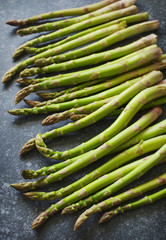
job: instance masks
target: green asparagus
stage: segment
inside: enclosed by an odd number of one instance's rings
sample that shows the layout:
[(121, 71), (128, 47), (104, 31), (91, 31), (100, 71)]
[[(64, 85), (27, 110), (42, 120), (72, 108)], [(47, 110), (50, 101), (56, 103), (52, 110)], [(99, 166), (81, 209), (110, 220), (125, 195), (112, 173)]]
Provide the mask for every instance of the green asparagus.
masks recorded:
[[(127, 174), (145, 161), (150, 158), (146, 158), (134, 162), (120, 168), (108, 174), (106, 174), (94, 181), (78, 190), (74, 192), (73, 196), (77, 196), (80, 197), (76, 200), (79, 200), (88, 196), (95, 192), (96, 192), (105, 187), (109, 185)], [(53, 200), (59, 198), (61, 198), (69, 194), (65, 192), (64, 193), (64, 189), (61, 189), (57, 191), (47, 192), (32, 192), (24, 193), (25, 196), (33, 200), (38, 200), (42, 201), (47, 200)]]
[[(50, 44), (46, 46), (38, 48), (32, 47), (24, 47), (24, 50), (28, 53), (40, 53), (52, 48), (56, 47), (77, 38), (85, 35), (89, 33), (93, 32), (102, 28), (107, 27), (114, 24), (117, 24), (123, 21), (126, 21), (127, 25), (130, 24), (138, 23), (139, 22), (143, 22), (149, 19), (149, 16), (147, 12), (143, 12), (145, 13), (140, 13), (125, 17), (121, 18), (118, 19), (107, 23), (102, 24), (98, 26), (90, 28), (75, 34), (71, 36), (69, 36), (62, 40), (52, 44)], [(36, 60), (36, 64), (37, 62), (39, 60)], [(39, 65), (40, 67), (40, 62)]]
[(100, 16), (94, 17), (90, 19), (85, 20), (79, 23), (77, 23), (67, 27), (39, 37), (28, 41), (20, 46), (15, 52), (13, 56), (14, 57), (16, 57), (20, 55), (24, 51), (24, 47), (29, 46), (33, 46), (42, 43), (59, 38), (84, 29), (98, 25), (104, 23), (108, 22), (115, 19), (120, 19), (118, 18), (134, 14), (135, 13), (139, 10), (137, 8), (134, 4), (133, 6), (112, 12), (103, 14)]
[(121, 206), (117, 208), (116, 209), (106, 213), (102, 216), (99, 222), (100, 223), (102, 223), (109, 220), (111, 218), (115, 216), (120, 213), (125, 213), (126, 211), (135, 209), (143, 206), (147, 204), (151, 204), (161, 199), (166, 197), (166, 188), (163, 189), (151, 195), (146, 196), (143, 198), (137, 201), (133, 202), (121, 207)]
[(88, 153), (81, 156), (74, 162), (68, 166), (57, 172), (53, 173), (46, 177), (34, 182), (20, 183), (15, 183), (10, 186), (14, 187), (17, 190), (22, 191), (26, 191), (33, 190), (37, 188), (42, 187), (56, 181), (60, 181), (64, 178), (81, 169), (100, 159), (104, 156), (111, 152), (114, 149), (127, 141), (137, 134), (145, 128), (147, 124), (147, 120), (146, 118), (147, 116), (150, 120), (152, 118), (156, 115), (156, 111), (158, 111), (158, 109), (154, 108), (156, 109), (151, 110), (146, 116), (140, 119), (136, 122), (124, 130), (102, 145), (96, 149), (89, 152)]
[[(92, 103), (94, 104), (89, 104), (87, 105), (83, 108), (75, 108), (61, 113), (57, 113), (49, 116), (45, 118), (42, 122), (42, 125), (49, 125), (57, 122), (60, 120), (65, 120), (70, 117), (70, 118), (72, 121), (76, 121), (86, 116), (87, 116), (87, 114), (92, 112), (96, 110), (100, 107), (105, 103), (109, 101), (109, 99), (105, 99), (97, 102)], [(166, 104), (166, 97), (161, 97), (163, 98), (159, 98), (149, 103), (142, 107), (141, 111), (152, 108), (152, 107), (159, 106)], [(111, 118), (115, 116), (119, 116), (124, 109), (125, 108), (121, 108), (114, 111), (109, 115), (111, 116), (107, 116), (107, 118)]]
[(46, 81), (36, 84), (27, 86), (21, 90), (16, 94), (15, 101), (16, 104), (21, 101), (24, 97), (28, 96), (30, 93), (35, 92), (39, 90), (43, 90), (50, 89), (62, 86), (66, 86), (74, 84), (74, 85), (85, 82), (101, 78), (114, 76), (119, 74), (124, 73), (141, 66), (144, 64), (150, 63), (151, 61), (159, 59), (162, 55), (162, 50), (155, 45), (152, 45), (136, 52), (128, 55), (112, 62), (107, 62), (109, 63), (104, 64), (97, 68), (98, 69), (94, 68), (88, 70), (84, 70), (76, 72), (66, 77), (56, 79), (53, 81)]
[(109, 36), (104, 39), (100, 40), (99, 41), (88, 46), (83, 47), (80, 49), (75, 50), (67, 53), (44, 59), (39, 59), (36, 61), (35, 62), (36, 65), (49, 65), (49, 64), (61, 62), (70, 60), (86, 56), (102, 50), (112, 45), (125, 39), (143, 32), (151, 31), (159, 27), (159, 23), (156, 21), (152, 21), (150, 22), (145, 22), (130, 26), (125, 29), (121, 30), (116, 33), (112, 34), (112, 36)]
[[(138, 196), (138, 194), (142, 194), (149, 191), (154, 189), (166, 183), (166, 174), (163, 174), (157, 178), (152, 180), (133, 189), (131, 189), (113, 198), (112, 199), (112, 205), (115, 205), (119, 203), (119, 199), (122, 201), (128, 200)], [(33, 229), (36, 228), (40, 227), (48, 218), (57, 212), (61, 210), (72, 202), (74, 202), (74, 199), (70, 199), (70, 196), (67, 197), (55, 204), (53, 204), (44, 212), (39, 215), (33, 222), (32, 227)], [(117, 198), (118, 196), (118, 200)]]
[[(24, 145), (21, 151), (21, 154), (31, 150), (34, 148), (35, 144), (35, 140), (36, 139), (32, 138)], [(81, 149), (83, 149), (83, 151), (88, 151), (90, 146), (92, 146), (96, 144), (96, 142), (100, 142), (103, 138), (103, 142), (106, 137), (105, 135), (101, 136), (99, 136), (99, 138), (95, 139), (98, 141), (93, 141), (94, 139), (92, 140), (93, 144), (90, 143), (90, 145), (87, 143), (83, 148), (83, 145), (82, 144)], [(52, 130), (54, 131), (47, 132), (39, 136), (44, 140), (47, 140), (56, 137), (56, 130)], [(127, 96), (127, 99), (130, 95), (131, 94), (131, 99), (135, 91), (132, 85), (128, 90), (126, 90), (121, 94), (118, 96)], [(108, 104), (112, 104), (115, 100), (116, 99), (120, 98), (119, 97), (115, 98), (115, 99), (98, 110), (91, 114), (89, 116), (94, 118), (96, 112), (99, 113), (98, 118), (100, 114), (101, 117), (100, 111), (101, 109), (103, 113), (103, 109), (107, 108)], [(39, 151), (45, 152), (45, 144), (41, 141), (39, 141), (36, 143)], [(129, 116), (127, 113), (126, 117), (120, 124), (120, 126), (123, 126), (123, 123), (128, 123), (127, 119), (130, 119), (131, 116), (134, 116), (135, 112), (134, 114), (131, 110)], [(56, 156), (56, 158), (57, 158), (63, 155), (64, 157), (68, 155), (69, 153), (70, 152), (65, 152), (65, 154), (63, 154), (60, 152), (56, 154), (52, 154), (51, 155), (52, 151), (50, 151), (50, 156)], [(158, 97), (161, 97), (163, 93), (163, 91), (160, 91), (159, 96), (157, 93), (155, 97), (153, 96), (151, 100), (148, 96), (146, 103), (148, 102), (152, 100)], [(73, 151), (69, 151), (74, 153), (71, 154), (77, 155), (80, 153), (80, 149), (79, 147), (75, 147), (77, 148)], [(139, 105), (141, 104), (138, 101), (138, 108), (137, 105), (135, 109), (140, 109), (145, 103), (143, 104)], [(63, 129), (63, 134), (65, 134), (63, 128), (61, 128), (59, 132), (59, 134), (61, 133), (62, 135), (62, 131)], [(136, 88), (136, 92), (138, 89), (138, 92), (141, 91), (137, 86), (137, 84), (135, 84)], [(75, 123), (77, 124), (83, 122), (80, 120)], [(83, 121), (89, 118), (88, 116), (83, 120)], [(161, 87), (162, 86), (157, 86), (156, 89)], [(120, 117), (126, 114), (122, 114), (119, 118), (122, 118)], [(152, 76), (154, 72), (153, 71), (149, 76), (152, 74)], [(146, 79), (146, 75), (143, 79), (145, 80)], [(148, 76), (148, 81), (151, 79)], [(153, 94), (153, 90), (151, 88), (150, 90), (151, 92), (151, 89)], [(157, 78), (155, 77), (154, 79), (156, 80)], [(140, 98), (141, 100), (141, 95)], [(105, 113), (108, 114), (110, 113)]]
[[(75, 189), (79, 189), (76, 187), (83, 186), (80, 184), (86, 185), (90, 182), (91, 182), (107, 173), (132, 160), (145, 154), (159, 149), (165, 144), (166, 140), (166, 135), (162, 136), (156, 137), (155, 138), (147, 140), (136, 145), (119, 154), (95, 170), (74, 183), (73, 183), (71, 187), (70, 185), (64, 189), (65, 192), (66, 190), (68, 194), (72, 193)], [(74, 212), (89, 205), (99, 201), (104, 198), (106, 193), (109, 193), (109, 187), (107, 188), (102, 190), (88, 198), (86, 198), (73, 204), (65, 209), (64, 208), (63, 214), (70, 213)]]
[(85, 14), (82, 16), (77, 17), (63, 20), (54, 22), (41, 24), (37, 26), (34, 26), (18, 30), (17, 33), (22, 36), (35, 33), (39, 33), (39, 32), (55, 30), (64, 28), (76, 23), (89, 19), (90, 19), (93, 17), (99, 16), (103, 14), (117, 10), (128, 7), (136, 3), (136, 0), (121, 0), (123, 1), (119, 1), (112, 4), (110, 4), (91, 13), (87, 14)]
[(121, 47), (111, 50), (108, 51), (95, 54), (81, 58), (75, 60), (62, 63), (58, 64), (54, 64), (41, 68), (34, 68), (26, 69), (20, 73), (20, 77), (25, 77), (32, 76), (36, 74), (46, 74), (51, 72), (64, 71), (81, 67), (88, 66), (92, 63), (93, 65), (96, 64), (103, 62), (110, 61), (117, 58), (124, 56), (148, 46), (153, 44), (157, 42), (156, 36), (155, 34), (151, 34), (136, 41), (123, 47)]
[[(137, 179), (138, 179), (147, 172), (158, 163), (166, 158), (166, 144), (164, 144), (149, 160), (143, 163), (132, 171), (123, 177), (121, 178), (111, 185), (109, 195), (121, 189), (130, 183)], [(113, 201), (112, 203), (113, 198), (110, 198), (96, 205), (94, 205), (90, 208), (88, 209), (82, 214), (80, 216), (77, 220), (75, 224), (74, 230), (76, 230), (90, 217), (94, 214), (98, 212), (100, 212), (111, 207), (112, 207), (113, 203)], [(119, 203), (122, 201), (120, 197), (117, 196), (116, 199)], [(124, 197), (123, 202), (125, 198), (126, 197)]]
[(67, 9), (45, 13), (38, 15), (37, 15), (33, 17), (22, 20), (11, 20), (7, 21), (7, 25), (8, 24), (12, 26), (23, 26), (28, 24), (32, 24), (42, 20), (46, 20), (52, 18), (63, 17), (67, 16), (80, 15), (86, 14), (86, 13), (95, 11), (96, 10), (104, 7), (117, 1), (119, 0), (106, 0), (97, 3), (82, 7), (77, 8)]

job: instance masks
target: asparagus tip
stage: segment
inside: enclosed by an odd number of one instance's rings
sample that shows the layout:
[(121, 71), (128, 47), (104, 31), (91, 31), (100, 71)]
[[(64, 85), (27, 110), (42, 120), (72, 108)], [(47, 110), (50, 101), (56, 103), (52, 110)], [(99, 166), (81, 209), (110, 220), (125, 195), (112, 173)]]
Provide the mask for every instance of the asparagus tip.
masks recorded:
[(78, 230), (83, 224), (86, 219), (81, 217), (81, 215), (77, 220), (74, 226), (74, 231)]
[(33, 221), (32, 225), (32, 229), (35, 229), (39, 227), (48, 219), (47, 212), (47, 211), (43, 213), (42, 213)]
[(10, 186), (17, 190), (20, 190), (20, 184), (18, 183), (9, 184), (12, 185)]
[(71, 208), (70, 209), (70, 205), (69, 207), (65, 207), (62, 211), (61, 214), (63, 215), (67, 214), (71, 214), (73, 212)]
[(35, 192), (29, 192), (27, 193), (23, 193), (23, 195), (32, 200), (36, 200), (34, 193)]
[(100, 218), (99, 223), (99, 224), (103, 223), (109, 220), (110, 218), (110, 216), (106, 213)]
[(19, 26), (18, 21), (16, 20), (10, 20), (5, 23), (12, 26)]
[(36, 65), (39, 67), (44, 67), (46, 64), (45, 58), (39, 58), (41, 59), (37, 59), (35, 62), (35, 66)]
[(18, 48), (14, 53), (12, 57), (13, 59), (18, 57), (24, 53), (24, 48)]
[(3, 77), (2, 79), (2, 83), (4, 83), (10, 81), (12, 76), (11, 75), (10, 73), (6, 73)]
[(31, 107), (35, 107), (37, 103), (40, 103), (37, 101), (35, 101), (24, 99), (24, 101), (27, 105)]
[(45, 118), (42, 122), (42, 126), (47, 126), (51, 124), (49, 120), (49, 116)]
[(23, 36), (21, 29), (17, 30), (16, 32), (19, 36)]
[(31, 174), (30, 174), (29, 170), (23, 170), (22, 173), (23, 178), (26, 179), (30, 179), (31, 178)]
[(35, 145), (35, 139), (33, 138), (29, 140), (29, 141), (25, 143), (21, 150), (19, 156), (20, 154), (20, 156), (25, 154), (30, 151), (34, 149)]
[(17, 115), (15, 111), (16, 110), (8, 110), (8, 113), (13, 115)]

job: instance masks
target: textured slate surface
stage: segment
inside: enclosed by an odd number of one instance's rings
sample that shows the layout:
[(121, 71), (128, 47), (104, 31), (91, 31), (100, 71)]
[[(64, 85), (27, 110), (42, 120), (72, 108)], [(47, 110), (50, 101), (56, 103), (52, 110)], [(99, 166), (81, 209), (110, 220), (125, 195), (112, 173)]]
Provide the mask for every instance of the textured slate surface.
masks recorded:
[[(43, 158), (36, 150), (22, 158), (17, 157), (23, 144), (38, 132), (45, 132), (53, 127), (41, 127), (40, 122), (44, 116), (34, 117), (15, 117), (8, 114), (7, 110), (14, 108), (14, 98), (20, 87), (13, 81), (11, 83), (1, 86), (0, 95), (0, 109), (1, 113), (0, 136), (1, 155), (0, 168), (0, 179), (1, 183), (0, 196), (0, 239), (11, 240), (26, 240), (30, 239), (39, 240), (48, 240), (52, 239), (67, 240), (79, 240), (90, 239), (101, 240), (107, 239), (118, 240), (123, 239), (150, 240), (164, 240), (166, 235), (166, 229), (165, 225), (166, 219), (166, 208), (165, 199), (159, 202), (125, 214), (117, 217), (113, 220), (101, 226), (97, 224), (100, 215), (93, 216), (79, 231), (74, 233), (73, 230), (74, 223), (80, 212), (70, 216), (62, 216), (58, 214), (51, 219), (40, 229), (36, 231), (31, 231), (31, 224), (34, 219), (40, 212), (45, 210), (51, 204), (48, 202), (34, 202), (27, 199), (21, 194), (10, 187), (10, 183), (22, 181), (21, 170), (30, 168), (37, 169), (45, 165), (51, 165), (52, 161)], [(7, 70), (15, 64), (11, 59), (12, 54), (18, 46), (27, 40), (32, 38), (32, 36), (21, 38), (15, 34), (15, 28), (6, 25), (5, 22), (10, 19), (28, 17), (39, 13), (66, 8), (81, 6), (95, 2), (95, 0), (80, 0), (76, 1), (72, 0), (47, 1), (43, 0), (21, 0), (0, 0), (0, 27), (1, 31), (0, 44), (0, 73), (1, 77)], [(111, 120), (105, 120), (78, 132), (51, 142), (49, 146), (56, 148), (57, 150), (68, 149), (90, 138), (110, 126)], [(166, 53), (166, 17), (165, 13), (166, 7), (165, 0), (161, 0), (157, 2), (154, 0), (138, 0), (138, 6), (141, 11), (148, 11), (151, 19), (160, 19), (161, 26), (158, 32), (159, 38), (159, 45)], [(49, 189), (58, 189), (74, 181), (101, 164), (97, 163), (67, 178), (61, 183), (52, 184)], [(132, 187), (158, 176), (166, 171), (166, 164), (155, 168), (135, 183), (129, 186)], [(61, 126), (65, 123), (60, 121), (55, 127)], [(37, 99), (36, 95), (32, 95), (28, 99)], [(17, 107), (25, 107), (25, 103), (20, 103)], [(103, 161), (110, 159), (107, 156)], [(164, 115), (159, 119), (164, 119)]]

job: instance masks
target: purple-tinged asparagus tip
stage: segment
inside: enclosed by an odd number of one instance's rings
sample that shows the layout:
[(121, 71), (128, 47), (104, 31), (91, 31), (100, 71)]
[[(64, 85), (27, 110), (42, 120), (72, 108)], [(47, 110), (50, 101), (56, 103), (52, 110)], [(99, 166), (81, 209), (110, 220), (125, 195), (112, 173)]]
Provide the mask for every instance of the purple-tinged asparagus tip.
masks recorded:
[(30, 192), (26, 193), (23, 193), (23, 195), (32, 200), (36, 200), (38, 198), (35, 196), (35, 192)]
[(10, 186), (17, 190), (21, 190), (19, 188), (19, 184), (18, 183), (9, 184), (12, 185)]
[(31, 107), (35, 107), (39, 102), (38, 101), (34, 101), (25, 99), (23, 99), (26, 104)]
[(49, 212), (47, 211), (43, 213), (42, 213), (33, 221), (32, 225), (32, 229), (35, 229), (39, 227), (44, 224), (45, 221), (49, 218), (47, 214), (49, 214)]
[(11, 26), (20, 26), (20, 24), (18, 20), (10, 20), (5, 23)]
[(12, 57), (13, 59), (18, 57), (22, 55), (25, 51), (24, 48), (19, 48), (21, 49), (17, 49), (14, 53)]
[(99, 223), (99, 224), (103, 223), (109, 220), (110, 219), (110, 215), (109, 215), (106, 213), (100, 218)]
[(89, 218), (85, 216), (83, 217), (79, 217), (76, 222), (74, 226), (74, 231), (78, 230), (83, 224), (86, 220), (87, 219)]

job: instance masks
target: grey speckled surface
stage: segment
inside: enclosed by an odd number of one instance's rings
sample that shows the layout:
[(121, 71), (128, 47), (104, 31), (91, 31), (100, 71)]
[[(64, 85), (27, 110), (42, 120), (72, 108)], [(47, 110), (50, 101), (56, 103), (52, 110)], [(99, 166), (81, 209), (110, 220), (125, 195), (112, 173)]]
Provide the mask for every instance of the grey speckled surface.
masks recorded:
[[(31, 224), (33, 220), (39, 213), (47, 208), (51, 204), (48, 202), (43, 203), (33, 202), (27, 199), (10, 187), (10, 183), (22, 181), (20, 170), (30, 168), (37, 169), (45, 165), (49, 165), (53, 162), (44, 158), (36, 150), (19, 159), (18, 155), (21, 148), (24, 143), (38, 132), (43, 132), (53, 127), (41, 127), (40, 122), (44, 116), (34, 117), (15, 117), (8, 114), (7, 110), (14, 108), (14, 99), (15, 95), (20, 88), (13, 80), (11, 83), (1, 86), (0, 95), (0, 109), (1, 113), (0, 136), (1, 156), (0, 167), (0, 179), (1, 183), (0, 196), (0, 239), (7, 240), (26, 240), (30, 239), (39, 240), (50, 240), (54, 239), (63, 240), (82, 240), (86, 239), (97, 240), (107, 239), (116, 240), (124, 239), (147, 240), (162, 240), (166, 239), (166, 208), (165, 199), (159, 202), (125, 214), (117, 217), (108, 223), (99, 226), (97, 223), (100, 215), (97, 215), (92, 218), (78, 231), (74, 233), (73, 230), (74, 223), (80, 212), (70, 216), (62, 216), (58, 214), (51, 219), (40, 229), (36, 231), (31, 231)], [(5, 24), (6, 20), (17, 18), (23, 18), (55, 9), (59, 9), (80, 6), (94, 2), (96, 0), (57, 0), (53, 1), (37, 0), (0, 0), (0, 27), (1, 31), (0, 42), (0, 73), (1, 77), (9, 68), (15, 64), (11, 59), (12, 54), (16, 48), (26, 40), (31, 38), (31, 36), (23, 38), (16, 36), (15, 29)], [(161, 26), (158, 32), (159, 38), (159, 44), (166, 53), (166, 4), (165, 0), (155, 1), (157, 0), (138, 0), (137, 5), (141, 11), (149, 11), (151, 19), (160, 19)], [(110, 125), (111, 120), (105, 120), (71, 135), (51, 141), (50, 146), (59, 149), (68, 149), (97, 134)], [(61, 183), (52, 184), (49, 189), (57, 189), (70, 183), (85, 174), (85, 172), (89, 172), (101, 163), (97, 163), (67, 178)], [(166, 164), (153, 169), (138, 181), (129, 186), (131, 187), (151, 179), (166, 171)], [(24, 103), (20, 103), (17, 107), (25, 107)], [(54, 126), (57, 127), (64, 124), (64, 121)], [(163, 108), (165, 113), (160, 120), (166, 116), (165, 108)], [(29, 96), (33, 100), (35, 95)], [(107, 156), (103, 161), (109, 160)]]

